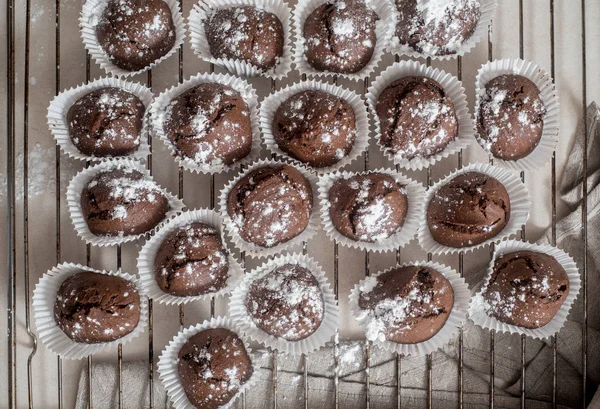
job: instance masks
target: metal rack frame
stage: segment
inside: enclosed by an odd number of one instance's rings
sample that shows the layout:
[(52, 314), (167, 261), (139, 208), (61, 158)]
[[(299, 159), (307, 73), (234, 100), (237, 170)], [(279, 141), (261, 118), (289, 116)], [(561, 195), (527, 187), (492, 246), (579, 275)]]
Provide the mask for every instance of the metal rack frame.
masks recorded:
[[(25, 327), (31, 346), (27, 362), (28, 408), (34, 408), (32, 363), (37, 350), (37, 338), (31, 328), (30, 305), (29, 237), (28, 228), (29, 213), (28, 202), (28, 161), (24, 161), (23, 233), (24, 255), (22, 260), (24, 275), (24, 294), (17, 296), (17, 260), (16, 247), (17, 239), (16, 228), (16, 195), (15, 184), (16, 174), (22, 170), (16, 168), (16, 155), (15, 140), (16, 130), (15, 113), (16, 109), (15, 54), (15, 0), (7, 0), (6, 18), (7, 64), (7, 148), (6, 152), (7, 180), (7, 199), (9, 206), (7, 217), (7, 249), (8, 383), (8, 408), (13, 409), (17, 407), (17, 385), (16, 362), (17, 358), (16, 305), (18, 296), (24, 296), (24, 311)], [(583, 186), (582, 219), (585, 257), (582, 267), (583, 301), (583, 321), (581, 359), (582, 363), (582, 395), (586, 397), (587, 381), (588, 268), (587, 199), (588, 195), (587, 176), (587, 156), (583, 156)], [(23, 146), (26, 158), (28, 149), (30, 43), (31, 39), (30, 30), (31, 0), (26, 0), (24, 101)], [(581, 0), (582, 97), (583, 121), (583, 150), (587, 152), (587, 128), (586, 111), (587, 107), (586, 38), (586, 25), (585, 0)], [(61, 263), (61, 240), (60, 150), (56, 147), (55, 175), (56, 179), (56, 262)], [(155, 380), (154, 367), (152, 300), (149, 300), (148, 363), (149, 407), (154, 409), (153, 384)], [(55, 0), (55, 52), (55, 93), (61, 92), (60, 75), (60, 0)], [(556, 154), (552, 156), (551, 194), (552, 216), (551, 227), (552, 237), (551, 244), (556, 245)], [(550, 47), (551, 77), (555, 79), (555, 0), (548, 0), (550, 8)], [(490, 339), (490, 376), (489, 407), (493, 408), (495, 404), (494, 372), (496, 339), (493, 330)], [(458, 391), (458, 407), (463, 408), (463, 329), (459, 333), (458, 354), (459, 358)], [(525, 390), (526, 374), (525, 359), (526, 339), (523, 335), (521, 339), (521, 407), (525, 409), (526, 401)], [(555, 335), (552, 340), (553, 351), (552, 394), (553, 407), (557, 406), (557, 340)], [(335, 408), (339, 407), (339, 382), (337, 370), (339, 362), (339, 336), (336, 335), (333, 349), (335, 368)], [(57, 357), (57, 403), (59, 408), (63, 409), (62, 358)], [(398, 355), (396, 359), (397, 409), (402, 406), (401, 397), (402, 381), (401, 376), (402, 356)], [(303, 356), (304, 408), (310, 408), (308, 380), (308, 357)], [(339, 293), (339, 272), (338, 247), (335, 243), (333, 252), (334, 280), (333, 286), (336, 299)], [(432, 359), (431, 353), (427, 358), (428, 407), (432, 408), (433, 398)], [(366, 407), (370, 409), (370, 345), (366, 343)], [(520, 57), (524, 58), (523, 37), (523, 0), (519, 0), (519, 43)], [(277, 352), (273, 352), (273, 408), (277, 409)], [(119, 377), (118, 408), (122, 407), (122, 383), (121, 375), (122, 349), (120, 344), (117, 353)], [(91, 355), (87, 360), (89, 401), (89, 409), (93, 408), (91, 385), (93, 367)], [(179, 52), (179, 81), (183, 82), (183, 45)], [(180, 167), (178, 196), (183, 197), (184, 191), (183, 171)], [(492, 27), (490, 24), (488, 39), (488, 59), (492, 60)], [(90, 58), (89, 53), (86, 57), (86, 83), (90, 78)], [(214, 177), (210, 178), (212, 208), (215, 200)], [(459, 56), (457, 60), (457, 74), (460, 81), (462, 74), (462, 60)], [(184, 324), (185, 308), (181, 305), (179, 313), (180, 325)], [(459, 273), (463, 275), (463, 253), (459, 253)], [(369, 274), (369, 253), (365, 252), (365, 271)], [(147, 85), (152, 88), (152, 71), (147, 72)], [(92, 249), (87, 245), (86, 258), (89, 266)], [(117, 267), (121, 265), (121, 246), (117, 250)], [(364, 159), (365, 170), (369, 168), (368, 151)], [(152, 172), (152, 153), (148, 159), (148, 169)], [(458, 156), (458, 168), (462, 167), (462, 151)], [(427, 186), (431, 181), (431, 167), (427, 172)], [(396, 254), (396, 260), (400, 262), (401, 254), (399, 249)], [(214, 315), (214, 299), (211, 303), (211, 316)], [(365, 79), (364, 88), (365, 93), (369, 82)], [(151, 147), (152, 139), (149, 131), (148, 140)], [(273, 80), (270, 87), (275, 88), (276, 84)], [(245, 408), (245, 398), (241, 404)]]

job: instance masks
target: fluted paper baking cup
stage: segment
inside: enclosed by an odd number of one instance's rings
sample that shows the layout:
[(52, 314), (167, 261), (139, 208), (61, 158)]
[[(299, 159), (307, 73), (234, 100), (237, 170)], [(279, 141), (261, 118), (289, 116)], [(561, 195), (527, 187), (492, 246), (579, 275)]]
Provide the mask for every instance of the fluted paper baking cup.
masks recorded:
[(408, 56), (410, 58), (431, 58), (435, 60), (449, 60), (459, 56), (463, 56), (471, 51), (483, 38), (487, 38), (488, 34), (488, 28), (495, 15), (498, 4), (497, 0), (480, 0), (480, 16), (473, 34), (467, 39), (463, 41), (456, 53), (447, 55), (430, 55), (426, 53), (421, 53), (406, 44), (401, 44), (396, 34), (396, 27), (391, 28), (393, 32), (388, 50), (395, 54)]
[[(223, 328), (231, 331), (237, 334), (243, 342), (249, 357), (252, 361), (252, 350), (245, 339), (239, 326), (232, 319), (221, 317), (217, 317), (189, 327), (179, 332), (169, 343), (160, 355), (157, 367), (160, 379), (173, 405), (173, 409), (197, 409), (188, 399), (180, 379), (178, 368), (179, 352), (185, 343), (194, 335), (204, 330), (214, 328)], [(239, 397), (254, 386), (258, 380), (258, 368), (253, 367), (253, 373), (246, 383), (240, 386), (239, 390), (228, 403), (218, 407), (221, 409), (231, 408)]]
[[(495, 248), (494, 255), (488, 266), (487, 273), (483, 286), (470, 300), (468, 312), (469, 318), (478, 326), (498, 332), (504, 332), (514, 334), (523, 334), (530, 337), (540, 339), (548, 338), (560, 331), (567, 319), (570, 310), (577, 297), (581, 287), (581, 279), (579, 271), (575, 262), (569, 254), (562, 250), (547, 244), (535, 244), (514, 240), (509, 240), (500, 244)], [(503, 255), (518, 251), (530, 251), (537, 252), (551, 256), (563, 267), (567, 274), (570, 286), (568, 295), (552, 320), (544, 326), (534, 329), (521, 327), (504, 323), (486, 313), (487, 303), (483, 297), (494, 269), (495, 260)]]
[[(263, 139), (266, 146), (269, 151), (284, 158), (321, 174), (339, 169), (353, 162), (368, 148), (369, 140), (369, 120), (367, 110), (363, 99), (356, 93), (342, 87), (313, 80), (296, 83), (269, 95), (260, 104), (260, 125)], [(355, 116), (355, 140), (352, 149), (348, 155), (339, 160), (336, 164), (325, 167), (313, 167), (294, 158), (280, 149), (272, 132), (273, 120), (280, 105), (295, 94), (310, 90), (318, 90), (328, 93), (346, 101), (351, 105)]]
[[(322, 268), (309, 256), (296, 253), (277, 257), (268, 261), (245, 275), (241, 283), (232, 294), (229, 305), (229, 315), (232, 320), (239, 323), (245, 333), (252, 339), (271, 349), (296, 355), (313, 352), (319, 349), (332, 339), (339, 325), (339, 309), (333, 292)], [(305, 339), (294, 341), (290, 341), (273, 336), (256, 326), (246, 307), (246, 300), (250, 287), (254, 281), (263, 277), (277, 268), (286, 264), (293, 264), (308, 269), (317, 280), (323, 296), (324, 309), (322, 322), (316, 331)]]
[[(292, 69), (292, 37), (290, 15), (290, 10), (285, 1), (273, 0), (204, 0), (194, 5), (188, 18), (191, 49), (203, 60), (225, 68), (231, 73), (243, 77), (253, 77), (261, 75), (274, 79), (283, 79)], [(283, 53), (275, 67), (265, 71), (249, 63), (237, 59), (217, 58), (212, 55), (205, 31), (205, 22), (215, 10), (242, 6), (253, 6), (273, 14), (282, 22), (284, 36)]]
[(79, 21), (81, 33), (85, 48), (90, 54), (96, 63), (107, 72), (115, 76), (120, 76), (127, 77), (142, 73), (151, 69), (174, 54), (184, 42), (185, 38), (185, 25), (182, 13), (180, 9), (178, 0), (163, 0), (168, 6), (171, 12), (174, 25), (176, 38), (173, 46), (169, 52), (146, 67), (137, 71), (128, 71), (118, 67), (111, 62), (107, 54), (102, 48), (97, 38), (96, 27), (109, 0), (87, 0), (83, 6)]
[[(384, 252), (393, 251), (403, 247), (415, 238), (420, 225), (424, 223), (422, 210), (426, 192), (422, 185), (394, 170), (388, 169), (378, 169), (365, 172), (335, 172), (323, 175), (319, 178), (318, 185), (321, 219), (323, 227), (329, 238), (342, 245), (348, 247), (375, 252)], [(341, 234), (334, 226), (330, 216), (329, 191), (335, 181), (341, 179), (348, 179), (354, 176), (372, 174), (381, 173), (391, 176), (400, 185), (404, 187), (408, 201), (408, 209), (404, 223), (400, 230), (389, 237), (372, 243), (353, 240)]]
[[(195, 209), (197, 210), (186, 211), (171, 219), (159, 227), (153, 236), (145, 243), (140, 252), (137, 261), (137, 266), (141, 284), (150, 299), (162, 303), (169, 304), (185, 304), (189, 302), (206, 300), (227, 294), (234, 290), (244, 274), (244, 270), (227, 247), (220, 216), (216, 211), (207, 209)], [(217, 291), (195, 296), (177, 296), (164, 292), (158, 285), (155, 278), (155, 263), (156, 255), (166, 237), (171, 233), (179, 228), (199, 222), (207, 224), (217, 229), (228, 254), (228, 272), (229, 276), (225, 287)]]
[[(498, 243), (509, 238), (517, 233), (526, 223), (528, 219), (531, 206), (531, 200), (527, 189), (520, 179), (515, 174), (508, 170), (486, 164), (472, 164), (450, 174), (438, 182), (429, 189), (424, 201), (425, 205), (423, 209), (425, 222), (420, 227), (418, 233), (419, 244), (426, 252), (434, 254), (452, 254), (462, 252), (468, 252), (483, 247), (492, 243)], [(508, 194), (510, 201), (510, 216), (508, 222), (501, 232), (494, 237), (487, 240), (481, 243), (467, 247), (456, 248), (443, 245), (435, 241), (430, 232), (426, 219), (426, 214), (428, 206), (433, 196), (440, 188), (448, 183), (454, 178), (468, 172), (477, 172), (485, 174), (498, 180), (505, 188)]]
[(393, 31), (389, 29), (396, 26), (397, 14), (396, 10), (392, 3), (388, 0), (367, 0), (366, 4), (375, 12), (379, 19), (376, 22), (375, 34), (377, 40), (370, 60), (360, 71), (353, 73), (345, 74), (328, 71), (320, 71), (316, 69), (309, 64), (305, 55), (305, 50), (304, 25), (306, 20), (313, 11), (322, 5), (328, 2), (328, 0), (300, 0), (293, 11), (293, 18), (295, 36), (294, 41), (294, 64), (301, 74), (305, 74), (309, 76), (335, 76), (357, 81), (369, 77), (375, 70), (381, 61), (385, 48), (389, 45)]
[(149, 172), (140, 162), (129, 159), (110, 159), (94, 165), (77, 173), (69, 183), (66, 194), (71, 220), (78, 235), (87, 243), (98, 246), (108, 246), (120, 244), (136, 240), (145, 236), (146, 234), (151, 233), (162, 223), (180, 212), (184, 207), (183, 202), (165, 189), (161, 187), (161, 191), (167, 199), (169, 204), (169, 209), (163, 221), (154, 228), (146, 232), (135, 235), (113, 236), (101, 236), (93, 234), (90, 230), (83, 214), (80, 200), (82, 192), (87, 184), (93, 177), (102, 172), (120, 168), (133, 169), (138, 171), (153, 181), (152, 177)]
[[(110, 348), (115, 348), (120, 344), (124, 345), (141, 334), (147, 325), (148, 315), (148, 301), (136, 277), (122, 272), (104, 271), (96, 270), (79, 264), (69, 263), (62, 263), (54, 267), (41, 277), (33, 292), (32, 303), (35, 326), (37, 330), (38, 338), (49, 350), (63, 358), (77, 360)], [(125, 279), (135, 284), (140, 296), (140, 316), (138, 324), (133, 331), (119, 339), (109, 342), (94, 344), (79, 343), (69, 338), (60, 328), (57, 324), (54, 317), (54, 308), (58, 291), (64, 280), (73, 275), (82, 271), (86, 271), (115, 276)]]
[(153, 100), (153, 94), (148, 88), (140, 84), (126, 81), (115, 77), (103, 77), (86, 84), (66, 90), (57, 95), (51, 102), (48, 108), (47, 121), (49, 128), (62, 151), (72, 158), (80, 160), (103, 161), (114, 157), (98, 157), (82, 153), (74, 144), (70, 136), (67, 115), (69, 110), (75, 102), (84, 96), (96, 90), (108, 87), (118, 88), (128, 92), (134, 95), (140, 99), (144, 106), (144, 112), (142, 126), (139, 137), (140, 143), (136, 150), (129, 154), (120, 157), (131, 158), (141, 160), (146, 160), (150, 152), (149, 145), (146, 138), (149, 120), (147, 113)]
[[(166, 145), (172, 155), (180, 166), (189, 171), (200, 173), (220, 173), (239, 166), (239, 165), (251, 163), (259, 157), (261, 149), (260, 140), (260, 133), (258, 117), (258, 99), (255, 90), (247, 81), (228, 74), (204, 74), (200, 73), (179, 84), (174, 86), (160, 94), (151, 105), (151, 115), (154, 134)], [(166, 134), (163, 126), (165, 119), (166, 112), (170, 105), (172, 100), (190, 89), (204, 83), (217, 83), (229, 86), (239, 92), (248, 106), (250, 115), (252, 138), (252, 146), (249, 154), (230, 165), (205, 163), (201, 165), (191, 158), (179, 155), (176, 147)]]
[(469, 303), (470, 293), (468, 286), (464, 279), (452, 269), (444, 265), (430, 261), (426, 262), (405, 263), (401, 264), (361, 280), (351, 291), (349, 298), (349, 307), (356, 320), (365, 328), (373, 317), (370, 310), (362, 310), (359, 305), (359, 300), (361, 289), (367, 280), (371, 280), (393, 269), (408, 266), (421, 266), (431, 268), (443, 275), (450, 283), (452, 287), (454, 295), (454, 303), (451, 311), (443, 327), (431, 338), (420, 343), (412, 344), (403, 344), (379, 339), (372, 341), (374, 345), (391, 352), (395, 352), (401, 355), (422, 356), (434, 352), (448, 344), (453, 338), (457, 336), (459, 329), (466, 320), (466, 315)]
[[(219, 198), (219, 209), (223, 222), (228, 234), (236, 248), (255, 258), (271, 256), (286, 251), (291, 251), (301, 243), (309, 240), (317, 231), (319, 227), (319, 214), (316, 197), (317, 197), (317, 180), (315, 176), (302, 166), (278, 160), (260, 160), (251, 165), (244, 171), (239, 174), (232, 180), (221, 190)], [(248, 242), (242, 239), (237, 228), (229, 216), (227, 210), (227, 202), (229, 193), (238, 182), (247, 174), (259, 168), (277, 165), (288, 165), (293, 167), (299, 171), (309, 182), (311, 186), (313, 198), (313, 203), (312, 212), (307, 226), (302, 233), (286, 242), (274, 246), (269, 248), (259, 246), (253, 243)]]
[[(366, 96), (370, 112), (375, 124), (375, 138), (380, 149), (391, 161), (403, 168), (414, 170), (420, 170), (467, 147), (474, 139), (473, 121), (468, 106), (465, 90), (461, 82), (455, 76), (435, 68), (427, 66), (416, 61), (402, 61), (393, 64), (380, 74), (369, 88)], [(376, 111), (377, 102), (382, 92), (394, 81), (407, 76), (420, 76), (430, 78), (440, 84), (453, 104), (458, 125), (458, 131), (456, 137), (440, 152), (430, 157), (416, 157), (410, 160), (403, 158), (401, 151), (395, 154), (381, 144), (381, 124)]]
[(475, 135), (480, 145), (493, 157), (490, 151), (489, 142), (481, 138), (477, 131), (477, 124), (481, 98), (485, 93), (485, 87), (487, 83), (498, 76), (507, 74), (518, 75), (528, 78), (537, 86), (542, 101), (546, 110), (543, 120), (542, 134), (539, 142), (535, 149), (526, 157), (516, 160), (505, 160), (494, 157), (495, 164), (515, 170), (531, 171), (539, 169), (551, 159), (559, 139), (560, 107), (558, 93), (551, 77), (543, 69), (533, 62), (513, 58), (492, 61), (485, 64), (479, 69), (476, 79), (474, 123)]

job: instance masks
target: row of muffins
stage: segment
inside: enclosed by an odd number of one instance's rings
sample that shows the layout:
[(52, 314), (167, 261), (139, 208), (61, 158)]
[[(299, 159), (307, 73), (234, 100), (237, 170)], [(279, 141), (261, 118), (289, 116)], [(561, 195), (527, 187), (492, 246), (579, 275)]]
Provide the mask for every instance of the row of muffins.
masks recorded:
[[(259, 111), (256, 93), (248, 82), (232, 76), (220, 74), (199, 74), (164, 92), (153, 101), (151, 92), (143, 86), (116, 79), (103, 78), (59, 94), (48, 107), (48, 122), (57, 142), (66, 153), (78, 159), (97, 160), (116, 157), (145, 158), (150, 149), (142, 136), (151, 122), (154, 134), (163, 140), (180, 165), (188, 170), (207, 173), (220, 172), (241, 164), (247, 164), (259, 158), (262, 144), (256, 134), (262, 131), (263, 141), (271, 152), (294, 160), (320, 173), (338, 169), (352, 162), (367, 149), (369, 141), (369, 118), (363, 100), (355, 93), (340, 87), (315, 81), (302, 82), (272, 93), (262, 101)], [(504, 74), (497, 65), (521, 67), (525, 74), (538, 68), (528, 62), (501, 60), (486, 64), (479, 73), (491, 79), (482, 88), (476, 103), (475, 131), (461, 83), (449, 74), (414, 62), (397, 63), (389, 67), (372, 85), (366, 98), (376, 126), (376, 142), (394, 163), (408, 169), (421, 169), (468, 146), (475, 134), (481, 145), (504, 165), (511, 168), (530, 169), (541, 166), (550, 158), (558, 137), (557, 116), (558, 106), (551, 80), (542, 72), (537, 71), (542, 89), (524, 75)]]
[[(296, 5), (293, 13), (296, 37), (294, 59), (298, 68), (309, 75), (327, 73), (347, 75), (351, 78), (367, 77), (377, 65), (385, 48), (396, 53), (417, 57), (434, 57), (443, 58), (465, 54), (481, 38), (496, 9), (496, 0), (462, 0), (448, 4), (439, 4), (432, 2), (375, 0), (334, 0), (327, 2), (305, 0)], [(217, 0), (212, 0), (194, 5), (188, 20), (191, 46), (195, 53), (205, 60), (222, 66), (239, 75), (267, 75), (282, 77), (290, 70), (292, 55), (291, 11), (285, 3), (270, 0), (243, 1), (233, 6)], [(82, 9), (80, 25), (85, 46), (102, 68), (116, 75), (131, 75), (150, 69), (173, 54), (185, 41), (185, 25), (179, 4), (174, 0), (152, 0), (139, 4), (133, 0), (87, 0)]]

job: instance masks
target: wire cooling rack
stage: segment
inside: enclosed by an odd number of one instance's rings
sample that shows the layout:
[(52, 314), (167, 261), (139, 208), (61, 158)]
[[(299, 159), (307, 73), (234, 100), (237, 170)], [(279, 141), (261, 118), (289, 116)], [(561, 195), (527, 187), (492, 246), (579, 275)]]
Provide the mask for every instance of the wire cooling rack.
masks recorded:
[[(25, 157), (29, 149), (31, 40), (32, 0), (26, 0), (25, 15), (18, 16), (25, 19), (25, 40), (24, 61), (15, 58), (16, 28), (18, 24), (14, 0), (7, 0), (6, 19), (7, 68), (7, 150), (7, 200), (9, 207), (7, 218), (7, 254), (8, 378), (7, 398), (9, 409), (25, 407), (64, 407), (64, 391), (75, 386), (63, 384), (63, 362), (60, 356), (56, 358), (55, 374), (56, 384), (36, 385), (34, 381), (35, 360), (38, 346), (36, 336), (31, 326), (30, 293), (30, 245), (29, 224), (30, 214), (28, 195), (23, 194), (22, 235), (17, 234), (16, 175), (23, 171), (24, 192), (28, 192), (29, 165), (26, 159), (21, 170), (16, 167), (17, 122), (16, 115), (19, 109), (23, 109), (22, 140)], [(582, 385), (581, 396), (586, 396), (588, 351), (587, 336), (588, 305), (587, 226), (587, 157), (583, 155), (583, 189), (582, 218), (585, 258), (582, 266), (583, 328), (581, 349)], [(149, 397), (146, 408), (164, 407), (164, 402), (154, 402), (153, 384), (158, 381), (155, 372), (156, 356), (159, 352), (154, 346), (153, 302), (149, 301), (149, 327), (147, 333), (147, 350)], [(63, 90), (61, 83), (61, 52), (61, 27), (65, 24), (75, 25), (76, 21), (62, 21), (61, 16), (61, 0), (54, 0), (55, 31), (46, 34), (55, 37), (54, 89), (56, 94)], [(56, 214), (47, 216), (55, 219), (55, 243), (56, 263), (62, 262), (61, 227), (64, 217), (61, 213), (61, 159), (59, 148), (56, 147), (55, 175), (56, 179)], [(587, 103), (586, 46), (586, 0), (572, 3), (581, 9), (581, 44), (572, 46), (581, 47), (582, 92), (581, 103), (584, 122)], [(556, 200), (556, 154), (552, 156), (551, 179), (551, 243), (556, 244), (557, 205)], [(495, 353), (497, 346), (495, 334), (492, 330), (489, 348), (489, 408), (495, 406)], [(555, 79), (555, 0), (549, 0), (550, 75)], [(461, 329), (458, 341), (458, 408), (464, 405), (463, 333)], [(523, 335), (520, 340), (521, 372), (521, 407), (526, 408), (526, 356), (527, 340)], [(266, 402), (264, 407), (278, 408), (278, 354), (273, 352), (273, 386), (272, 401)], [(553, 347), (552, 384), (552, 405), (557, 406), (557, 340), (555, 335), (550, 342)], [(524, 50), (524, 0), (518, 0), (519, 58), (526, 58)], [(427, 407), (432, 408), (434, 384), (432, 374), (433, 359), (431, 353), (426, 360), (427, 382)], [(366, 389), (364, 407), (371, 408), (371, 385), (369, 372), (371, 352), (369, 343), (366, 343)], [(333, 287), (337, 298), (340, 285), (338, 244), (333, 245)], [(401, 408), (402, 380), (401, 373), (403, 357), (398, 355), (396, 359), (396, 407)], [(304, 408), (311, 407), (308, 380), (308, 357), (303, 356), (303, 378)], [(125, 381), (122, 376), (123, 348), (119, 345), (117, 356), (119, 380), (118, 407), (123, 406), (123, 385)], [(44, 388), (56, 391), (44, 396), (54, 395), (53, 402), (34, 402), (34, 388)], [(89, 409), (93, 408), (92, 386), (93, 357), (87, 357)], [(23, 98), (17, 97), (16, 66), (24, 63)], [(177, 78), (182, 83), (184, 76), (184, 51), (187, 43), (179, 50)], [(21, 357), (27, 356), (26, 377), (17, 373), (17, 348)], [(492, 24), (489, 24), (487, 41), (488, 61), (493, 59)], [(215, 208), (215, 176), (204, 176), (210, 179), (210, 207)], [(178, 196), (182, 199), (185, 187), (183, 171), (180, 167), (178, 175)], [(336, 335), (333, 351), (335, 368), (339, 365), (339, 336)], [(337, 371), (334, 371), (335, 398), (334, 404), (337, 409), (340, 404)], [(458, 78), (462, 80), (463, 62), (461, 57), (454, 61)], [(91, 65), (90, 56), (86, 54), (85, 71), (86, 83), (90, 80)], [(364, 255), (364, 268), (367, 275), (371, 272), (370, 256), (367, 251)], [(17, 402), (18, 390), (22, 390), (26, 378), (27, 399)], [(458, 270), (462, 276), (465, 255), (461, 252), (458, 256)], [(183, 304), (179, 308), (179, 325), (184, 326), (185, 310)], [(122, 250), (120, 245), (116, 250), (117, 268), (121, 267)], [(27, 332), (18, 337), (17, 322), (23, 322)], [(17, 280), (24, 280), (24, 293), (17, 294)], [(587, 123), (584, 127), (583, 150), (587, 153)], [(427, 186), (431, 186), (431, 167), (425, 171)], [(148, 71), (145, 79), (148, 86), (152, 88), (152, 71)], [(92, 248), (86, 245), (86, 261), (90, 265)], [(17, 260), (17, 245), (23, 245), (23, 258)], [(458, 169), (463, 165), (463, 152), (459, 152), (457, 160)], [(364, 155), (364, 169), (369, 169), (369, 152)], [(151, 154), (146, 162), (151, 173), (153, 161)], [(24, 308), (18, 311), (16, 305), (21, 296)], [(210, 316), (215, 314), (214, 299), (210, 304)], [(279, 85), (271, 79), (270, 90), (275, 90)], [(364, 80), (363, 93), (367, 90), (370, 80)], [(237, 405), (246, 408), (246, 403), (243, 397)], [(395, 260), (400, 261), (401, 255), (398, 249)], [(152, 137), (148, 133), (148, 142), (152, 147)], [(525, 225), (520, 234), (525, 238)], [(304, 242), (303, 251), (307, 253), (307, 246)], [(524, 181), (526, 176), (524, 172), (520, 174)], [(179, 0), (182, 4), (191, 0)], [(16, 276), (22, 271), (23, 278)], [(18, 270), (17, 263), (23, 263)], [(485, 47), (485, 42), (477, 47)]]

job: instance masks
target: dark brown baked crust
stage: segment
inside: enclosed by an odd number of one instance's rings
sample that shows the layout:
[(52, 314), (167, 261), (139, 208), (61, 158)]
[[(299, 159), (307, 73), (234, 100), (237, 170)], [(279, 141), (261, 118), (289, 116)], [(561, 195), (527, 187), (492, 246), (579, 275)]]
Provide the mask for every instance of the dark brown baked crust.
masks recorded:
[(174, 46), (176, 38), (175, 28), (171, 11), (166, 2), (162, 0), (109, 0), (108, 4), (102, 14), (96, 27), (98, 42), (112, 63), (122, 69), (129, 71), (137, 71), (145, 68), (167, 54)]
[(79, 343), (94, 344), (114, 341), (125, 336), (133, 331), (138, 325), (140, 318), (140, 295), (134, 283), (123, 278), (94, 272), (84, 271), (69, 276), (63, 282), (59, 288), (54, 306), (54, 318), (59, 328), (72, 340)]
[(500, 321), (512, 325), (528, 328), (541, 328), (550, 322), (562, 305), (569, 292), (569, 280), (566, 272), (557, 260), (551, 256), (542, 253), (530, 251), (518, 251), (502, 255), (495, 260), (492, 275), (483, 296), (487, 304), (486, 312)]
[(324, 167), (334, 165), (350, 153), (354, 144), (356, 133), (355, 114), (351, 105), (345, 100), (323, 91), (315, 90), (309, 90), (297, 93), (286, 100), (278, 107), (273, 119), (272, 130), (275, 141), (280, 149), (295, 159), (314, 167)]
[(154, 181), (137, 170), (119, 166), (113, 169), (100, 172), (89, 181), (82, 191), (80, 200), (83, 216), (92, 234), (102, 236), (124, 236), (141, 234), (150, 231), (164, 219), (169, 209), (168, 199)]
[(198, 164), (229, 165), (245, 157), (250, 153), (252, 145), (252, 136), (250, 114), (248, 106), (238, 91), (226, 85), (215, 83), (203, 83), (190, 89), (173, 99), (166, 112), (163, 127), (165, 133), (176, 149), (176, 156), (191, 159)]
[(480, 144), (496, 158), (507, 160), (516, 160), (526, 157), (536, 148), (541, 138), (546, 110), (540, 96), (539, 90), (533, 82), (525, 77), (517, 75), (501, 75), (489, 81), (485, 86), (484, 94), (480, 98), (479, 110), (477, 114), (477, 128)]
[(241, 386), (249, 380), (253, 372), (252, 362), (242, 341), (236, 333), (224, 328), (210, 328), (199, 332), (188, 339), (179, 352), (178, 357), (178, 372), (181, 383), (189, 401), (197, 408), (210, 409), (217, 409), (228, 403), (238, 392)]
[(380, 142), (389, 152), (402, 159), (410, 160), (416, 157), (428, 158), (444, 150), (449, 143), (456, 138), (458, 131), (458, 123), (453, 104), (441, 85), (428, 77), (408, 76), (394, 81), (383, 90), (378, 99), (376, 106), (376, 111), (381, 125), (381, 137)]
[(305, 47), (305, 56), (309, 64), (317, 70), (347, 74), (356, 73), (365, 67), (371, 59), (377, 40), (375, 31), (378, 15), (362, 0), (334, 0), (320, 6), (310, 13), (304, 24), (303, 32)]
[(302, 233), (308, 225), (313, 208), (313, 196), (311, 184), (298, 170), (289, 165), (268, 165), (249, 172), (236, 183), (228, 195), (227, 212), (233, 223), (234, 227), (243, 240), (264, 247), (269, 248), (288, 241)]
[(204, 294), (217, 292), (226, 286), (228, 277), (228, 254), (223, 244), (218, 230), (214, 227), (204, 223), (197, 222), (175, 229), (167, 235), (161, 244), (156, 254), (154, 265), (156, 282), (162, 291), (175, 296), (196, 296)]
[(427, 221), (429, 230), (436, 241), (446, 246), (457, 248), (467, 247), (476, 245), (494, 237), (502, 231), (510, 219), (510, 199), (505, 188), (498, 180), (485, 174), (477, 172), (467, 172), (454, 178), (435, 192), (427, 208)]
[(269, 272), (251, 283), (245, 302), (246, 308), (254, 323), (261, 329), (271, 335), (290, 341), (296, 341), (304, 339), (313, 334), (320, 326), (323, 319), (324, 309), (323, 296), (317, 280), (309, 270), (296, 264), (285, 264)]
[(283, 53), (284, 36), (282, 23), (275, 14), (253, 6), (243, 6), (218, 9), (209, 17), (205, 24), (206, 35), (212, 57), (219, 58), (240, 60), (250, 64), (261, 70), (266, 71), (276, 66)]
[(419, 0), (395, 0), (399, 15), (396, 27), (396, 34), (400, 43), (418, 52), (431, 56), (456, 54), (464, 42), (472, 36), (481, 15), (479, 0), (460, 0), (448, 1), (446, 6), (441, 6), (435, 2), (429, 2), (429, 7), (423, 8), (418, 8)]
[(432, 268), (420, 266), (406, 266), (392, 269), (376, 277), (370, 277), (372, 289), (367, 288), (359, 295), (359, 307), (364, 310), (370, 310), (371, 320), (367, 329), (367, 338), (371, 340), (379, 339), (383, 336), (388, 341), (405, 344), (414, 344), (426, 341), (439, 332), (446, 322), (454, 305), (454, 293), (450, 282), (441, 274)]
[(400, 185), (388, 174), (373, 172), (366, 175), (356, 175), (346, 179), (342, 178), (336, 180), (332, 185), (329, 191), (329, 200), (330, 204), (329, 215), (336, 230), (346, 237), (356, 241), (373, 242), (386, 239), (399, 231), (402, 227), (406, 218), (409, 204), (404, 187)]

